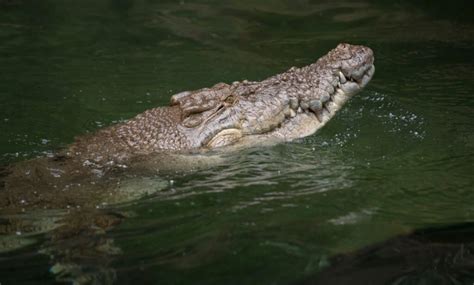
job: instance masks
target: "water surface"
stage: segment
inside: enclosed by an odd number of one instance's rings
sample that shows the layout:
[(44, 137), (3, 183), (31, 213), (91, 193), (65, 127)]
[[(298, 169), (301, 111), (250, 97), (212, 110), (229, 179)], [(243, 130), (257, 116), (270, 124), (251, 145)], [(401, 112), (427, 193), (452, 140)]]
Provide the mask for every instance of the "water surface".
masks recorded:
[[(0, 163), (5, 164), (50, 153), (72, 142), (74, 137), (131, 117), (149, 108), (168, 104), (170, 96), (175, 93), (243, 79), (260, 80), (289, 68), (311, 63), (341, 42), (368, 45), (375, 51), (376, 73), (372, 82), (317, 134), (295, 142), (268, 147), (253, 148), (226, 155), (223, 163), (194, 171), (158, 176), (141, 176), (129, 182), (132, 189), (153, 188), (157, 193), (121, 207), (120, 211), (132, 214), (106, 235), (122, 253), (106, 255), (104, 263), (85, 258), (80, 260), (81, 265), (102, 282), (178, 284), (289, 284), (329, 266), (331, 256), (352, 251), (419, 228), (470, 222), (474, 220), (473, 164), (474, 160), (474, 27), (471, 4), (466, 1), (412, 4), (408, 1), (138, 1), (126, 0), (94, 1), (0, 1)], [(0, 284), (54, 282), (56, 276), (48, 271), (53, 264), (47, 255), (37, 253), (46, 237), (40, 235), (38, 242), (20, 250), (0, 255)]]

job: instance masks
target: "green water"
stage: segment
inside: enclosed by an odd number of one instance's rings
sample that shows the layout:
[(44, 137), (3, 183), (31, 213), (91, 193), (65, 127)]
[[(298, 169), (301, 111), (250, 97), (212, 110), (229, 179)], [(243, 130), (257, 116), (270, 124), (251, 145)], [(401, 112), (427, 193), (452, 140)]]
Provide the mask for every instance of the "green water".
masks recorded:
[[(171, 95), (180, 91), (210, 86), (220, 81), (259, 80), (294, 66), (310, 64), (340, 42), (368, 45), (375, 51), (376, 72), (373, 81), (317, 134), (299, 141), (270, 147), (249, 149), (227, 156), (223, 164), (196, 171), (160, 177), (146, 177), (134, 187), (161, 187), (159, 193), (120, 208), (134, 214), (107, 234), (123, 253), (107, 257), (106, 267), (118, 284), (288, 284), (320, 270), (334, 254), (349, 252), (417, 228), (474, 221), (474, 25), (472, 4), (467, 1), (419, 1), (418, 5), (405, 1), (204, 1), (112, 0), (108, 1), (0, 0), (0, 165), (49, 153), (66, 145), (76, 136), (133, 116), (149, 108), (167, 104)], [(0, 256), (0, 281), (2, 285), (55, 281), (55, 276), (47, 271), (52, 264), (47, 256), (37, 253), (40, 243)]]

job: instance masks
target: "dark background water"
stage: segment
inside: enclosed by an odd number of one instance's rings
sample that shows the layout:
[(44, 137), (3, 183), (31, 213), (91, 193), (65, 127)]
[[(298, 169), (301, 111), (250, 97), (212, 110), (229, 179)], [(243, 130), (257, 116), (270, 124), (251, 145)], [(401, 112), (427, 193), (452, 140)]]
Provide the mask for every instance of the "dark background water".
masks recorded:
[[(112, 0), (108, 1), (0, 0), (0, 163), (5, 164), (51, 152), (70, 143), (76, 136), (133, 116), (146, 109), (167, 104), (171, 94), (236, 80), (260, 80), (291, 67), (309, 64), (341, 42), (369, 45), (375, 52), (376, 75), (368, 87), (356, 97), (323, 129), (309, 138), (272, 147), (252, 149), (229, 155), (224, 163), (198, 171), (161, 177), (146, 177), (130, 183), (132, 188), (149, 187), (159, 189), (157, 194), (123, 208), (135, 214), (108, 234), (123, 253), (109, 258), (108, 266), (116, 273), (116, 283), (149, 282), (164, 284), (287, 284), (316, 273), (330, 263), (329, 258), (335, 254), (346, 253), (417, 228), (474, 221), (473, 163), (474, 159), (474, 6), (468, 1), (282, 1), (154, 1)], [(56, 278), (47, 271), (51, 265), (47, 256), (36, 253), (38, 245), (0, 257), (0, 284), (51, 282)]]

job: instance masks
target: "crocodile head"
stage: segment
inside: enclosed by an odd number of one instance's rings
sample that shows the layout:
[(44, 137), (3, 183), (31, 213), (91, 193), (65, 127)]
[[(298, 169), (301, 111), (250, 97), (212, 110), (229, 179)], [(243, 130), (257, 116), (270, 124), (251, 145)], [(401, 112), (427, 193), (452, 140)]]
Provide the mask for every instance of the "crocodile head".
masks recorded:
[(274, 138), (285, 140), (290, 140), (310, 135), (320, 128), (331, 119), (350, 97), (357, 93), (368, 84), (374, 73), (374, 59), (372, 50), (368, 47), (348, 44), (340, 44), (313, 64), (300, 68), (293, 67), (289, 70), (260, 82), (235, 82), (230, 85), (221, 83), (212, 87), (191, 92), (184, 92), (173, 96), (171, 104), (180, 106), (183, 116), (180, 128), (190, 139), (192, 147), (207, 147), (212, 148), (234, 144), (244, 141)]

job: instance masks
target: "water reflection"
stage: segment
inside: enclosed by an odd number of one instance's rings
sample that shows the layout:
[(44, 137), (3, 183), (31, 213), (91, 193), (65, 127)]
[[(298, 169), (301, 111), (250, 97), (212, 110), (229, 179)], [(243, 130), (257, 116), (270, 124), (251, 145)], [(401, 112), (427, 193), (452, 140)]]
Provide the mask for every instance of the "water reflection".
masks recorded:
[[(337, 155), (326, 149), (315, 146), (309, 149), (299, 142), (291, 145), (284, 145), (267, 148), (254, 148), (236, 153), (222, 154), (220, 166), (207, 169), (203, 169), (194, 175), (176, 178), (179, 184), (175, 184), (175, 191), (165, 199), (184, 199), (196, 195), (202, 195), (238, 189), (248, 189), (242, 191), (252, 191), (250, 201), (239, 201), (239, 205), (235, 205), (234, 209), (242, 208), (247, 204), (261, 204), (273, 200), (289, 200), (298, 196), (311, 195), (332, 190), (344, 189), (351, 186), (351, 182), (347, 176), (352, 167), (343, 163)], [(291, 177), (291, 183), (288, 183), (288, 177)]]
[[(29, 277), (37, 282), (43, 278), (45, 273), (50, 272), (58, 282), (67, 282), (77, 284), (113, 284), (116, 276), (115, 270), (109, 264), (111, 259), (116, 255), (121, 253), (119, 248), (114, 245), (114, 241), (106, 236), (106, 232), (110, 227), (118, 224), (123, 217), (117, 214), (104, 212), (80, 211), (53, 211), (30, 211), (24, 214), (8, 215), (3, 215), (0, 224), (1, 233), (0, 240), (0, 251), (4, 256), (0, 261), (2, 268), (12, 266), (17, 269), (21, 268), (25, 271), (31, 270), (31, 264), (25, 263), (25, 259), (40, 255), (49, 258), (46, 262), (48, 266), (42, 274), (33, 274)], [(13, 265), (8, 264), (8, 260), (12, 261)]]
[[(192, 169), (191, 173), (183, 173), (167, 181), (163, 181), (163, 175), (158, 176), (151, 170), (149, 176), (130, 166), (129, 175), (113, 177), (114, 182), (97, 180), (92, 185), (115, 194), (114, 200), (123, 202), (122, 196), (126, 197), (125, 201), (138, 199), (146, 193), (150, 197), (140, 202), (143, 206), (150, 203), (170, 201), (182, 201), (193, 206), (196, 196), (216, 195), (237, 189), (248, 189), (247, 198), (239, 199), (228, 209), (232, 212), (242, 211), (249, 206), (256, 205), (265, 212), (273, 211), (275, 201), (281, 207), (291, 207), (296, 208), (301, 206), (293, 201), (295, 197), (313, 195), (334, 189), (348, 188), (351, 184), (345, 179), (348, 168), (343, 167), (328, 169), (330, 165), (345, 165), (333, 162), (339, 158), (322, 149), (319, 153), (315, 146), (309, 150), (300, 143), (265, 148), (259, 147), (228, 153), (214, 153), (207, 155), (182, 156), (172, 163), (204, 165), (197, 160), (206, 160), (206, 168)], [(121, 251), (107, 233), (111, 228), (121, 223), (124, 217), (119, 210), (92, 211), (85, 205), (77, 209), (68, 205), (68, 210), (58, 213), (43, 211), (26, 213), (10, 219), (6, 222), (12, 226), (3, 240), (6, 250), (18, 249), (30, 236), (35, 239), (47, 239), (39, 247), (41, 253), (50, 256), (51, 262), (50, 272), (55, 275), (56, 280), (83, 283), (91, 282), (110, 283), (115, 281), (116, 271), (110, 264)], [(163, 264), (173, 263), (180, 264), (190, 262), (173, 254), (159, 257)], [(32, 228), (29, 235), (14, 233), (25, 232), (21, 226), (13, 225), (11, 221), (22, 223), (29, 219), (30, 215), (34, 215), (36, 219), (30, 222)], [(160, 169), (164, 158), (160, 155), (156, 160), (150, 159), (146, 165), (149, 169)], [(50, 171), (57, 184), (60, 179), (65, 179), (65, 173), (53, 168), (44, 171)], [(75, 187), (73, 191), (91, 191), (89, 183), (84, 182)], [(296, 183), (283, 187), (288, 176), (294, 177)], [(203, 253), (198, 252), (194, 253), (187, 253), (187, 258), (196, 259)], [(283, 189), (275, 192), (276, 185)], [(277, 162), (285, 156), (284, 163)], [(48, 191), (38, 187), (37, 191)], [(103, 207), (99, 200), (94, 202)], [(166, 160), (173, 162), (169, 155)], [(213, 166), (209, 162), (220, 163)], [(151, 165), (154, 161), (160, 165)], [(33, 239), (29, 244), (36, 244)], [(301, 163), (302, 159), (308, 163)]]

